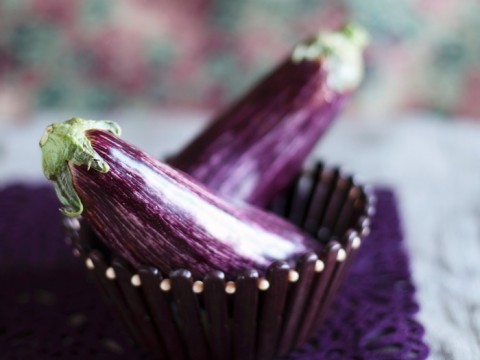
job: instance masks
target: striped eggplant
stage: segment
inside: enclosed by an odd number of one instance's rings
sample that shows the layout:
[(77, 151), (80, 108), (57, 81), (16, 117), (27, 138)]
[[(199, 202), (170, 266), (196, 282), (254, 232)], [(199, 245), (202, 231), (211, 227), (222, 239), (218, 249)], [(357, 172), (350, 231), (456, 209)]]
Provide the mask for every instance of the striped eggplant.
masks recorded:
[(346, 100), (358, 86), (363, 76), (363, 50), (368, 40), (364, 30), (357, 26), (349, 25), (336, 32), (322, 32), (297, 46), (289, 57), (235, 104), (224, 112), (180, 152), (168, 160), (169, 164), (186, 172), (216, 192), (227, 197), (240, 199), (259, 206), (265, 205), (298, 174), (303, 162), (343, 107)]
[(120, 129), (114, 122), (74, 119), (48, 126), (40, 141), (44, 174), (54, 185), (65, 214), (73, 217), (81, 214), (105, 244), (134, 266), (154, 265), (167, 275), (172, 269), (187, 268), (198, 278), (213, 270), (220, 270), (232, 277), (241, 270), (252, 268), (264, 271), (273, 260), (293, 260), (299, 253), (318, 250), (318, 244), (292, 225), (264, 211), (242, 203), (234, 204), (221, 199), (189, 176), (172, 168), (119, 138)]

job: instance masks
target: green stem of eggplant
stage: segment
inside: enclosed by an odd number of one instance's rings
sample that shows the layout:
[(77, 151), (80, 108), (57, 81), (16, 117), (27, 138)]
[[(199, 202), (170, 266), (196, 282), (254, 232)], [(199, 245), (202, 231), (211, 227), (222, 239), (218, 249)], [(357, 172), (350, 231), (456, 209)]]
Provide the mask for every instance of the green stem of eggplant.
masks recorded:
[(107, 131), (119, 136), (121, 132), (120, 127), (114, 122), (103, 120), (88, 120), (75, 117), (62, 123), (57, 123), (49, 125), (42, 136), (39, 143), (42, 153), (42, 161), (43, 171), (46, 178), (54, 182), (55, 191), (63, 207), (61, 210), (66, 215), (72, 217), (80, 215), (83, 210), (83, 205), (77, 193), (74, 188), (72, 178), (68, 164), (81, 165), (86, 165), (88, 169), (93, 169), (102, 173), (109, 172), (109, 166), (96, 152), (92, 147), (90, 140), (86, 137), (86, 131), (95, 129)]

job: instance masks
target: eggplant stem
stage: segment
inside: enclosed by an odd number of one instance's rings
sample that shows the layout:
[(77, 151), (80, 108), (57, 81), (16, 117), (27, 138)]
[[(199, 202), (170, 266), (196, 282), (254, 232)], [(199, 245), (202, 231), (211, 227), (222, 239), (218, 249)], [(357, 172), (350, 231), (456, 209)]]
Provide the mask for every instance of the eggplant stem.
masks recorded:
[(339, 92), (352, 91), (358, 87), (364, 76), (363, 51), (368, 43), (368, 35), (365, 29), (355, 24), (347, 24), (338, 31), (322, 31), (313, 37), (298, 45), (294, 49), (291, 55), (292, 61), (297, 63), (304, 61), (323, 61), (327, 72), (327, 83), (331, 89)]
[(42, 151), (42, 161), (43, 171), (46, 178), (54, 182), (55, 191), (63, 207), (61, 210), (66, 215), (72, 217), (80, 215), (83, 211), (83, 205), (74, 187), (69, 167), (69, 164), (78, 165), (86, 165), (89, 170), (93, 169), (102, 173), (109, 172), (109, 166), (98, 154), (93, 148), (91, 143), (85, 134), (89, 130), (102, 130), (110, 132), (115, 135), (119, 136), (121, 132), (120, 128), (115, 122), (103, 120), (98, 121), (94, 120), (88, 120), (75, 117), (62, 123), (51, 124), (46, 129), (40, 140), (39, 144)]

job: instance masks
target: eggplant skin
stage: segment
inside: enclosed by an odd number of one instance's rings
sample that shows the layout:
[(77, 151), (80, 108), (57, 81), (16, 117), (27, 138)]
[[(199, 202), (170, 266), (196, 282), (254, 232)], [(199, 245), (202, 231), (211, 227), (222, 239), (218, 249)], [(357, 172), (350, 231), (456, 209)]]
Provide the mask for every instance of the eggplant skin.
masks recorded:
[(353, 26), (347, 26), (340, 31), (324, 34), (300, 44), (288, 58), (257, 84), (245, 95), (218, 117), (202, 132), (177, 154), (168, 160), (169, 164), (188, 173), (211, 189), (224, 196), (239, 199), (258, 206), (265, 206), (298, 174), (304, 161), (344, 106), (347, 100), (360, 82), (363, 72), (362, 50), (366, 44), (366, 34), (363, 29)]
[(233, 278), (242, 270), (254, 268), (262, 272), (275, 260), (294, 260), (299, 254), (309, 251), (320, 251), (319, 244), (289, 223), (271, 214), (245, 204), (232, 204), (220, 198), (188, 176), (157, 160), (111, 133), (101, 130), (87, 130), (86, 135), (96, 153), (109, 165), (109, 172), (102, 173), (83, 165), (68, 164), (74, 188), (83, 204), (83, 216), (106, 245), (134, 266), (147, 265), (155, 266), (166, 275), (172, 270), (182, 268), (190, 270), (195, 277), (200, 278), (210, 271), (217, 270), (223, 271), (227, 277)]
[(327, 130), (343, 106), (348, 95), (337, 93), (327, 87), (321, 61), (312, 61), (295, 63), (289, 59), (265, 79), (246, 96), (220, 116), (185, 148), (167, 162), (171, 165), (188, 173), (207, 186), (223, 196), (240, 199), (259, 206), (264, 206), (298, 174), (305, 159), (310, 153), (319, 139)]

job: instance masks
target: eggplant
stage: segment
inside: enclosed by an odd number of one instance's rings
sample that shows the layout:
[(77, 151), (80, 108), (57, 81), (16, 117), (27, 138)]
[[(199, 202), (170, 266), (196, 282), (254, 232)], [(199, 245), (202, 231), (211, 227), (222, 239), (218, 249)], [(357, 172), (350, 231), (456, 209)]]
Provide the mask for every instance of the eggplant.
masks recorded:
[(289, 57), (232, 106), (220, 115), (184, 148), (168, 160), (169, 164), (189, 174), (216, 192), (227, 197), (239, 199), (263, 207), (298, 174), (305, 159), (344, 106), (346, 101), (358, 86), (363, 76), (363, 50), (367, 42), (366, 32), (358, 26), (349, 25), (336, 32), (322, 32), (297, 46)]
[(48, 126), (40, 141), (44, 175), (53, 183), (65, 215), (73, 217), (81, 214), (103, 242), (117, 254), (136, 267), (143, 265), (155, 266), (166, 275), (173, 269), (185, 268), (198, 278), (213, 270), (223, 271), (227, 277), (233, 277), (240, 271), (253, 268), (263, 272), (275, 260), (293, 261), (296, 256), (307, 251), (320, 251), (318, 243), (289, 223), (271, 214), (247, 204), (238, 202), (232, 203), (219, 197), (189, 176), (156, 159), (120, 138), (120, 128), (114, 122), (87, 120), (73, 118), (67, 121)]

